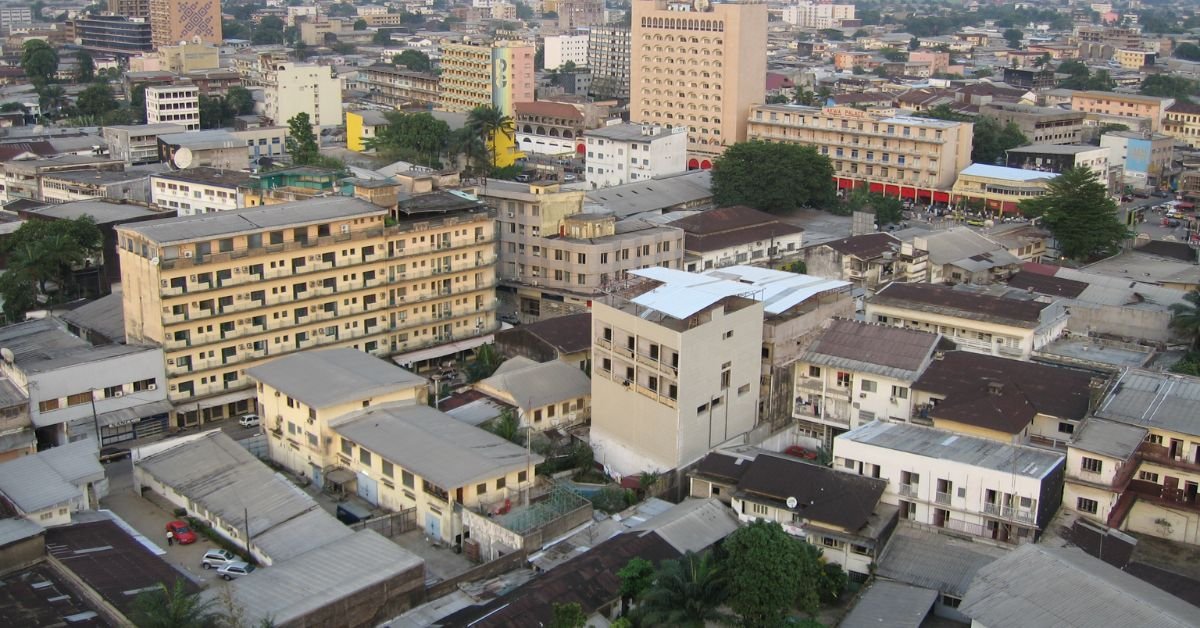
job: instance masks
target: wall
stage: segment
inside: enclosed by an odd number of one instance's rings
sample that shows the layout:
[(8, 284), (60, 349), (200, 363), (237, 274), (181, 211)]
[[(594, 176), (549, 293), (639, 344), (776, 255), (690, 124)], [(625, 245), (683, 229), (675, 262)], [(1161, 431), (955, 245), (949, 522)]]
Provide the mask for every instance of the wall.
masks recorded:
[(425, 571), (423, 562), (409, 570), (377, 583), (357, 590), (352, 593), (303, 616), (278, 624), (278, 628), (306, 628), (322, 626), (344, 626), (356, 628), (364, 628), (382, 624), (425, 600)]
[[(1200, 545), (1200, 512), (1179, 508), (1170, 508), (1160, 504), (1143, 500), (1138, 500), (1126, 518), (1123, 530), (1138, 532), (1187, 544)], [(1162, 525), (1158, 520), (1164, 520), (1170, 525)]]
[(44, 531), (27, 538), (7, 544), (0, 548), (0, 574), (5, 572), (32, 564), (42, 559), (46, 555)]
[(1165, 310), (1115, 306), (1109, 305), (1093, 305), (1073, 300), (1068, 307), (1069, 315), (1068, 328), (1076, 333), (1101, 334), (1153, 342), (1171, 342), (1176, 341), (1180, 338), (1169, 325), (1172, 316), (1170, 311)]

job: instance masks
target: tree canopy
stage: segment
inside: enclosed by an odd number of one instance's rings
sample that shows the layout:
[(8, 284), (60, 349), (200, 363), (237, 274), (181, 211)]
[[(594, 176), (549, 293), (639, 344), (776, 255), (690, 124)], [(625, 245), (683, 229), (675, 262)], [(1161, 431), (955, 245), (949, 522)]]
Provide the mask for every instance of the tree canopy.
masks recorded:
[(31, 220), (25, 222), (0, 245), (0, 251), (8, 256), (8, 269), (0, 278), (0, 294), (4, 299), (4, 314), (10, 322), (22, 320), (24, 313), (45, 303), (53, 303), (67, 300), (73, 289), (73, 268), (84, 266), (86, 258), (99, 252), (102, 242), (102, 235), (91, 218), (85, 216), (75, 220)]
[(1118, 206), (1108, 195), (1105, 186), (1094, 172), (1086, 168), (1073, 168), (1064, 171), (1049, 182), (1047, 194), (1021, 202), (1020, 209), (1027, 216), (1042, 218), (1043, 223), (1053, 234), (1063, 255), (1068, 258), (1083, 261), (1116, 253), (1130, 233), (1117, 215)]
[(310, 117), (306, 112), (301, 112), (288, 120), (289, 131), (286, 141), (286, 148), (291, 157), (294, 164), (301, 165), (315, 164), (320, 158), (319, 148)]
[(869, 191), (867, 185), (854, 188), (846, 197), (844, 203), (848, 214), (866, 209), (872, 211), (875, 215), (875, 223), (878, 227), (882, 227), (900, 222), (903, 218), (903, 204), (898, 198)]
[(1021, 30), (1010, 28), (1004, 31), (1002, 35), (1010, 48), (1019, 49), (1022, 41), (1024, 38), (1024, 34)]
[(1200, 46), (1189, 42), (1185, 42), (1177, 46), (1172, 53), (1175, 58), (1191, 61), (1200, 61)]
[(709, 623), (729, 623), (730, 618), (718, 610), (728, 597), (728, 586), (722, 567), (711, 552), (696, 554), (689, 551), (681, 559), (663, 561), (655, 572), (651, 583), (639, 598), (639, 604), (634, 615), (641, 620), (641, 625), (702, 628)]
[(492, 105), (483, 105), (475, 108), (469, 112), (466, 124), (466, 128), (470, 129), (472, 133), (481, 138), (486, 144), (490, 144), (488, 149), (491, 155), (491, 165), (494, 170), (498, 164), (498, 146), (494, 139), (498, 134), (503, 134), (513, 138), (515, 131), (515, 124), (512, 118), (504, 113), (500, 108)]
[(375, 137), (366, 138), (364, 144), (367, 149), (374, 150), (381, 156), (389, 160), (405, 160), (431, 167), (441, 167), (440, 156), (448, 147), (451, 132), (447, 123), (437, 119), (427, 112), (415, 113), (407, 113), (396, 111), (388, 111), (383, 114), (388, 124), (378, 128)]
[(1110, 91), (1116, 87), (1116, 83), (1106, 70), (1100, 70), (1093, 74), (1085, 63), (1073, 59), (1062, 62), (1055, 70), (1056, 73), (1070, 75), (1059, 83), (1059, 87), (1067, 89), (1085, 90)]
[(89, 86), (78, 95), (76, 105), (80, 112), (86, 115), (101, 116), (117, 109), (119, 106), (109, 85), (104, 83), (97, 83)]
[(1145, 78), (1138, 91), (1143, 95), (1167, 98), (1172, 98), (1183, 101), (1188, 101), (1197, 92), (1200, 85), (1195, 81), (1178, 76), (1166, 74), (1154, 74)]
[(1004, 161), (1007, 150), (1018, 147), (1028, 145), (1029, 141), (1018, 126), (1013, 122), (1002, 125), (995, 118), (987, 117), (981, 117), (974, 123), (972, 151), (972, 161), (976, 163), (993, 164)]
[(59, 55), (46, 41), (39, 39), (34, 39), (23, 43), (20, 64), (26, 75), (34, 85), (44, 85), (52, 80), (58, 68), (59, 62)]
[[(800, 546), (800, 542), (790, 536), (774, 521), (757, 520), (739, 529), (724, 540), (723, 547), (727, 554), (725, 561), (729, 583), (729, 605), (742, 619), (744, 625), (750, 628), (776, 626), (781, 624), (789, 609), (799, 601), (804, 602), (800, 607), (811, 615), (818, 609), (819, 597), (815, 592), (815, 571), (819, 571), (819, 566), (805, 564), (807, 555)], [(800, 600), (805, 589), (814, 589), (811, 599)]]
[(233, 86), (228, 89), (225, 99), (226, 102), (235, 115), (245, 115), (253, 112), (255, 104), (253, 97), (250, 91), (241, 86)]
[(397, 66), (402, 66), (412, 71), (419, 72), (428, 72), (432, 71), (432, 64), (428, 55), (420, 51), (412, 49), (409, 49), (392, 56), (392, 63)]
[(745, 205), (768, 212), (788, 212), (804, 207), (828, 207), (836, 200), (832, 163), (814, 147), (789, 144), (752, 141), (732, 145), (714, 162), (712, 176), (714, 198), (719, 206)]
[(1200, 289), (1194, 289), (1183, 296), (1187, 304), (1176, 303), (1171, 305), (1172, 317), (1169, 325), (1191, 341), (1191, 347), (1193, 351), (1200, 351)]
[(94, 61), (91, 55), (85, 51), (80, 51), (77, 56), (78, 66), (75, 77), (77, 82), (84, 83), (90, 83), (95, 77), (95, 66)]

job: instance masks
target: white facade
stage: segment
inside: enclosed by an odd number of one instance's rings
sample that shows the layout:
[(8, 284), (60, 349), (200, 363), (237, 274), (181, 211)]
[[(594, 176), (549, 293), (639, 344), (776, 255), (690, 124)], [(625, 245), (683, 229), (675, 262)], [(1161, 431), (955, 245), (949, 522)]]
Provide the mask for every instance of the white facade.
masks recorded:
[(246, 206), (243, 193), (235, 186), (206, 184), (197, 182), (181, 182), (173, 179), (151, 176), (151, 202), (159, 208), (176, 210), (178, 217), (236, 209)]
[(795, 401), (794, 416), (801, 421), (839, 430), (853, 429), (877, 419), (889, 419), (907, 423), (911, 416), (913, 382), (856, 370), (848, 367), (836, 368), (800, 360), (794, 363)]
[(32, 24), (32, 13), (30, 7), (26, 6), (7, 6), (0, 8), (0, 29), (10, 30), (16, 27), (26, 26)]
[(569, 61), (578, 66), (587, 66), (588, 41), (590, 37), (586, 34), (580, 35), (561, 35), (544, 37), (544, 67), (548, 69), (557, 69)]
[(286, 24), (289, 26), (296, 26), (297, 18), (301, 16), (316, 16), (319, 8), (315, 5), (310, 5), (308, 6), (288, 6), (287, 11)]
[(188, 131), (199, 130), (200, 126), (199, 107), (199, 88), (191, 85), (163, 85), (147, 87), (145, 92), (146, 114), (147, 124), (173, 123), (184, 126)]
[(330, 67), (306, 63), (282, 62), (274, 61), (264, 75), (265, 115), (277, 126), (286, 126), (291, 118), (300, 113), (307, 113), (313, 125), (317, 127), (334, 127), (343, 124), (341, 80)]
[(855, 6), (851, 4), (822, 4), (802, 3), (784, 8), (782, 18), (784, 22), (802, 28), (825, 29), (838, 27), (843, 20), (855, 20)]
[(686, 126), (668, 127), (624, 123), (610, 125), (585, 132), (587, 180), (596, 188), (609, 187), (685, 171), (688, 139)]

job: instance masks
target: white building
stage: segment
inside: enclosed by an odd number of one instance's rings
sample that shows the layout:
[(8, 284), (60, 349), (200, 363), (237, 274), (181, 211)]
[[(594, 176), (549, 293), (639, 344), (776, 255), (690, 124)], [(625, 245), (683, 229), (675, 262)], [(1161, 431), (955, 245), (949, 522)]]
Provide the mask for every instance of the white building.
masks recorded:
[(801, 28), (822, 29), (835, 28), (839, 26), (843, 20), (855, 20), (855, 6), (851, 4), (816, 4), (807, 2), (784, 7), (782, 18), (784, 22)]
[(313, 125), (317, 127), (334, 127), (343, 124), (341, 80), (333, 69), (327, 66), (286, 61), (271, 61), (263, 76), (265, 99), (265, 116), (278, 126), (285, 126), (291, 118), (300, 113), (307, 113)]
[(175, 123), (184, 126), (188, 132), (200, 129), (199, 102), (199, 88), (193, 85), (179, 84), (181, 85), (164, 85), (147, 87), (145, 91), (146, 115), (147, 124)]
[(746, 206), (733, 206), (692, 213), (672, 221), (670, 225), (685, 230), (685, 264), (688, 271), (701, 271), (743, 264), (769, 264), (785, 256), (798, 253), (802, 247), (804, 229), (781, 221), (778, 217)]
[(79, 442), (48, 449), (35, 454), (16, 458), (0, 465), (0, 495), (7, 499), (24, 518), (43, 526), (70, 524), (74, 512), (97, 509), (100, 499), (108, 494), (108, 482), (103, 467), (99, 462), (94, 442)]
[(9, 32), (16, 28), (27, 26), (32, 24), (32, 12), (29, 6), (6, 6), (0, 8), (0, 30)]
[(548, 36), (544, 38), (544, 67), (548, 69), (557, 69), (569, 61), (578, 66), (587, 66), (587, 60), (589, 35), (585, 34)]
[(160, 162), (157, 143), (159, 135), (181, 133), (187, 130), (178, 123), (161, 123), (153, 125), (120, 125), (103, 127), (101, 131), (105, 143), (109, 149), (111, 159), (123, 161), (130, 165)]
[(175, 210), (179, 216), (230, 210), (246, 207), (245, 192), (251, 181), (249, 173), (205, 167), (198, 167), (184, 170), (160, 173), (150, 176), (151, 202), (157, 207)]
[(585, 131), (587, 178), (594, 188), (604, 188), (686, 171), (687, 137), (687, 128), (683, 126), (670, 128), (647, 124), (618, 123), (595, 129)]
[(668, 471), (688, 465), (719, 446), (748, 432), (755, 425), (759, 395), (764, 306), (752, 296), (754, 288), (739, 282), (657, 268), (630, 271), (629, 275), (649, 280), (629, 288), (629, 300), (614, 295), (608, 302), (593, 302), (592, 444), (596, 460), (618, 475), (631, 475), (646, 471)]
[(286, 23), (289, 26), (296, 26), (297, 18), (304, 16), (316, 16), (319, 8), (315, 5), (308, 6), (290, 6), (286, 7), (287, 12)]
[(881, 501), (899, 506), (901, 518), (925, 525), (947, 529), (1003, 543), (1016, 544), (1032, 542), (1052, 519), (1061, 501), (1065, 457), (1061, 454), (1037, 448), (1014, 445), (916, 425), (876, 421), (834, 438), (834, 467), (842, 471), (883, 479), (889, 482)]

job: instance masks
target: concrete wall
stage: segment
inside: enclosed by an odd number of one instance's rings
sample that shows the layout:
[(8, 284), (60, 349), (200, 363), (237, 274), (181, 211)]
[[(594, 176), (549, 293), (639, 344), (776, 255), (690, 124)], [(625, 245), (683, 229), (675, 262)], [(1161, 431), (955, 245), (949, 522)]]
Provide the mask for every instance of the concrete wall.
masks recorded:
[(32, 564), (42, 559), (45, 554), (45, 542), (44, 531), (28, 538), (10, 543), (0, 548), (0, 573), (5, 572)]
[(1069, 306), (1068, 328), (1075, 333), (1103, 334), (1152, 342), (1171, 342), (1180, 339), (1169, 326), (1171, 311), (1113, 306), (1097, 306), (1074, 301)]
[(1138, 500), (1125, 520), (1124, 530), (1143, 533), (1173, 541), (1195, 545), (1200, 544), (1200, 512), (1170, 507), (1150, 501)]
[(278, 628), (314, 628), (330, 626), (341, 626), (353, 628), (375, 626), (399, 615), (425, 599), (424, 579), (425, 573), (423, 563), (405, 572), (371, 586), (365, 587), (334, 602), (296, 619), (278, 624)]

